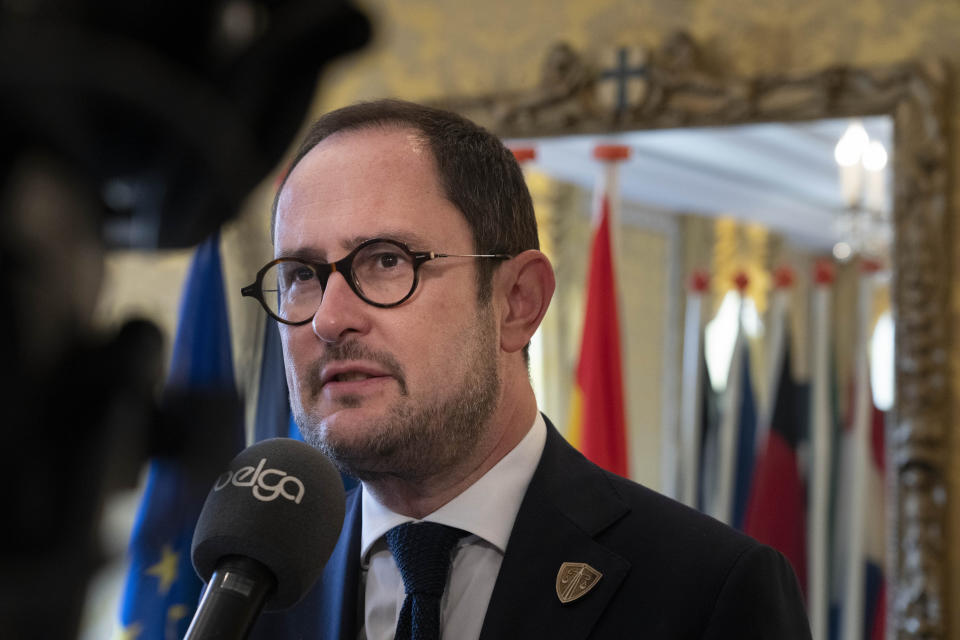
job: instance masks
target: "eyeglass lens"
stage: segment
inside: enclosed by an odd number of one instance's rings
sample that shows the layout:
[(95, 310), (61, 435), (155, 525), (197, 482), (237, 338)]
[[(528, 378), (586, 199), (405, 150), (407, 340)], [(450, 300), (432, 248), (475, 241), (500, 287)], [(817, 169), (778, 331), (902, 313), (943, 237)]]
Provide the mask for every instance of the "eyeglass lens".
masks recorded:
[[(355, 288), (362, 298), (376, 304), (393, 304), (401, 300), (411, 292), (415, 281), (415, 271), (413, 257), (397, 245), (387, 242), (376, 242), (362, 247), (354, 256), (348, 272), (341, 275), (351, 280)], [(313, 317), (322, 301), (326, 278), (322, 281), (314, 266), (304, 262), (286, 260), (275, 264), (263, 275), (262, 287), (264, 299), (272, 312), (286, 321), (300, 322)]]

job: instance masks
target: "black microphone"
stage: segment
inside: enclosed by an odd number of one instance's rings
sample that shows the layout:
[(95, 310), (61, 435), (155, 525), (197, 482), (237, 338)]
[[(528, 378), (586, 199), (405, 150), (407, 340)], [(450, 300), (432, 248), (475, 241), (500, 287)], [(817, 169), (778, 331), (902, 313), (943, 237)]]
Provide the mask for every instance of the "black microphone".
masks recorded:
[(232, 460), (227, 470), (218, 477), (203, 506), (193, 538), (192, 560), (199, 577), (208, 583), (184, 640), (240, 640), (246, 638), (262, 609), (275, 610), (288, 608), (300, 600), (317, 580), (337, 542), (345, 514), (345, 495), (340, 475), (332, 463), (316, 449), (302, 442), (287, 438), (273, 438), (251, 445)]

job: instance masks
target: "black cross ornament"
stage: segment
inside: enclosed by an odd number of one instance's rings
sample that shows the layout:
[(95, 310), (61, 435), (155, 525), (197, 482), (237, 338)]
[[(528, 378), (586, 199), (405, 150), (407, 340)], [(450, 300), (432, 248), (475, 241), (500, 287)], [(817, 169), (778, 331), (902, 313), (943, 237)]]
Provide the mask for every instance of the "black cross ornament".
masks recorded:
[(616, 61), (615, 66), (602, 70), (600, 74), (601, 81), (613, 80), (616, 84), (616, 95), (615, 108), (617, 113), (622, 113), (627, 107), (627, 84), (631, 78), (644, 78), (647, 74), (647, 67), (642, 64), (638, 66), (631, 66), (628, 59), (629, 47), (621, 47), (616, 50)]

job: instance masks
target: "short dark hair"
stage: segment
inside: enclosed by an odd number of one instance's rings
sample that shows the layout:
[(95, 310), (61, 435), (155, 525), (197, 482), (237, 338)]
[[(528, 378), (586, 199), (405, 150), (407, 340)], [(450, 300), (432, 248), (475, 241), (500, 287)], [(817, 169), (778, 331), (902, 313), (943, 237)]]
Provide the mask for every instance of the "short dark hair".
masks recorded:
[[(317, 145), (334, 133), (380, 127), (397, 127), (417, 130), (431, 150), (441, 185), (448, 200), (462, 212), (473, 233), (476, 252), (516, 255), (528, 249), (539, 249), (536, 221), (531, 197), (522, 172), (512, 152), (492, 133), (456, 113), (400, 100), (387, 99), (359, 103), (332, 111), (324, 115), (312, 125), (295, 155), (277, 191), (272, 208), (271, 232), (275, 225), (279, 197), (293, 168)], [(500, 261), (481, 259), (478, 263), (479, 295), (481, 302), (489, 298), (493, 271)]]

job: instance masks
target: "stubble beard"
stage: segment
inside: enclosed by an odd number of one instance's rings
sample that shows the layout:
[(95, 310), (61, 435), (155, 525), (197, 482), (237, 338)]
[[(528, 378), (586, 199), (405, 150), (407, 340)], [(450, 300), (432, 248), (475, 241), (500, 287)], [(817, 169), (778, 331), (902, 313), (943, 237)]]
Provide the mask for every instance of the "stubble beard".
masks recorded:
[[(448, 385), (420, 403), (410, 402), (402, 371), (394, 371), (399, 375), (400, 399), (382, 416), (364, 426), (365, 438), (344, 437), (328, 429), (324, 419), (308, 415), (302, 402), (293, 402), (295, 417), (305, 441), (321, 450), (345, 473), (366, 482), (390, 477), (413, 483), (442, 475), (468, 459), (476, 450), (495, 408), (501, 384), (497, 369), (496, 342), (492, 309), (488, 306), (479, 310), (480, 317), (472, 338), (464, 341), (464, 351), (449, 356), (469, 364), (458, 384)], [(395, 370), (400, 368), (389, 354), (373, 353), (359, 347), (367, 357), (388, 365)], [(360, 406), (359, 398), (345, 397), (341, 402), (343, 407)], [(305, 392), (319, 394), (319, 388)]]

